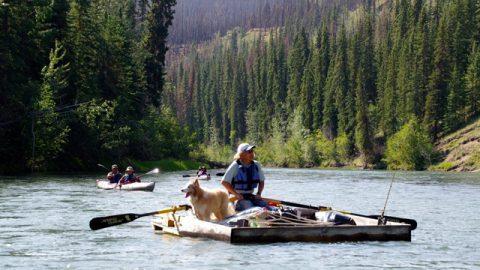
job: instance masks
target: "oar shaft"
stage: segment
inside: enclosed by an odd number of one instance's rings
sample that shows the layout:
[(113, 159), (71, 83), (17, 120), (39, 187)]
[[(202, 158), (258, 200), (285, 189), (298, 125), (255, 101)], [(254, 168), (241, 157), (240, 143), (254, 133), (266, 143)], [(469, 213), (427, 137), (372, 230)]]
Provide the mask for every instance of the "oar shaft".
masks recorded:
[(141, 214), (137, 214), (137, 218), (140, 217), (155, 215), (163, 214), (171, 212), (181, 211), (183, 210), (187, 210), (191, 208), (191, 206), (187, 205), (178, 205), (180, 206), (176, 206), (169, 208), (164, 209), (157, 211)]
[(279, 200), (268, 198), (263, 198), (262, 196), (262, 199), (268, 202), (276, 203), (277, 204), (281, 204), (294, 207), (298, 207), (303, 208), (317, 210), (331, 210), (331, 208), (323, 206), (315, 206), (302, 204), (291, 202)]
[[(321, 206), (317, 206), (307, 205), (291, 202), (266, 198), (261, 198), (265, 201), (295, 207), (297, 207), (316, 210), (320, 211), (324, 211), (333, 210), (341, 213), (362, 217), (374, 219), (378, 219), (379, 215), (366, 215), (355, 213), (350, 212), (342, 210), (332, 209), (331, 207)], [(409, 224), (411, 226), (411, 230), (415, 230), (417, 226), (417, 222), (415, 220), (411, 219), (397, 217), (387, 216), (383, 216), (385, 217), (387, 221), (401, 223)]]

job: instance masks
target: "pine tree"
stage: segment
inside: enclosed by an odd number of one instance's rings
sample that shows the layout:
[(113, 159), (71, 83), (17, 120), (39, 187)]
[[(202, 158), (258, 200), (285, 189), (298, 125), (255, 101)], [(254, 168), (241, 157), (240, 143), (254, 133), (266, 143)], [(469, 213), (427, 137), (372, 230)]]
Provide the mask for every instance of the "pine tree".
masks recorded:
[(308, 41), (307, 34), (303, 28), (295, 37), (292, 48), (289, 53), (288, 60), (288, 68), (290, 77), (288, 85), (287, 106), (287, 114), (292, 115), (295, 107), (299, 102), (300, 91), (301, 87), (304, 70), (310, 54), (308, 45)]
[(447, 16), (443, 16), (440, 21), (436, 39), (435, 41), (434, 56), (434, 64), (432, 73), (430, 77), (429, 88), (426, 101), (426, 106), (425, 110), (424, 123), (427, 127), (427, 129), (434, 140), (436, 139), (441, 129), (441, 121), (445, 112), (444, 109), (446, 106), (446, 98), (447, 84), (449, 76), (450, 58), (449, 42), (448, 39)]
[(465, 118), (464, 112), (465, 104), (465, 88), (463, 79), (457, 67), (455, 66), (452, 72), (450, 81), (448, 87), (447, 106), (445, 115), (443, 123), (444, 123), (444, 129), (447, 133), (453, 131), (462, 125)]
[(318, 33), (314, 50), (312, 62), (314, 70), (314, 79), (312, 107), (312, 112), (313, 116), (312, 123), (312, 129), (315, 130), (320, 129), (322, 125), (323, 112), (322, 110), (324, 105), (323, 100), (330, 59), (330, 55), (329, 51), (330, 47), (329, 40), (329, 34), (326, 27), (326, 23), (325, 21), (321, 29)]
[(145, 66), (147, 86), (147, 104), (152, 104), (156, 106), (160, 104), (162, 89), (164, 82), (164, 73), (165, 55), (168, 49), (166, 42), (168, 34), (168, 28), (172, 23), (174, 11), (173, 8), (176, 4), (176, 0), (152, 0), (151, 9), (148, 15), (148, 20), (147, 33), (144, 45), (144, 48), (149, 54), (145, 61)]
[(62, 150), (67, 141), (67, 137), (70, 129), (56, 111), (56, 104), (54, 97), (59, 95), (67, 85), (66, 74), (69, 65), (62, 62), (66, 52), (62, 48), (57, 41), (54, 48), (51, 52), (49, 65), (42, 69), (43, 82), (41, 86), (40, 95), (36, 101), (34, 106), (35, 110), (35, 114), (32, 120), (33, 143), (32, 148), (32, 155), (29, 162), (32, 170), (37, 170), (41, 169), (45, 170), (48, 160), (54, 159)]
[(298, 109), (301, 116), (303, 127), (304, 129), (312, 131), (313, 129), (313, 117), (312, 100), (314, 84), (313, 68), (311, 60), (304, 71), (304, 75), (302, 81), (300, 96), (299, 104)]
[(69, 75), (69, 88), (67, 89), (65, 97), (62, 103), (69, 104), (83, 102), (99, 96), (98, 74), (99, 74), (98, 56), (100, 43), (99, 31), (98, 26), (94, 19), (93, 9), (89, 1), (83, 0), (72, 0), (67, 19), (68, 24), (67, 41), (65, 44), (67, 52), (67, 61), (71, 63)]
[(478, 115), (480, 111), (480, 58), (480, 51), (478, 43), (474, 42), (471, 52), (469, 57), (470, 61), (465, 78), (466, 83), (467, 107), (467, 117), (470, 118), (474, 117)]

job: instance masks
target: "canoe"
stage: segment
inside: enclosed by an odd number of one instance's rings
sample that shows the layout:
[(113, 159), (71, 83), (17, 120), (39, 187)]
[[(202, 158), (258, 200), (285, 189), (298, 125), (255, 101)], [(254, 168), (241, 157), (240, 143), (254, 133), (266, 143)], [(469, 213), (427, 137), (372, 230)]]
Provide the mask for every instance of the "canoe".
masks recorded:
[(117, 185), (106, 180), (97, 180), (96, 182), (96, 186), (101, 189), (109, 190), (112, 189), (122, 190), (133, 191), (153, 191), (155, 186), (155, 182), (138, 182), (121, 185), (115, 186)]
[(198, 179), (201, 180), (210, 180), (211, 178), (209, 174), (206, 174), (198, 176)]
[[(267, 225), (253, 221), (238, 219), (237, 223), (233, 223), (202, 221), (198, 219), (190, 211), (185, 215), (178, 215), (178, 213), (168, 213), (155, 216), (152, 222), (153, 229), (157, 233), (169, 234), (184, 237), (197, 237), (214, 239), (238, 244), (253, 243), (296, 242), (327, 242), (364, 241), (411, 241), (411, 230), (410, 225), (401, 223), (389, 222), (385, 225), (377, 225), (377, 220), (368, 218), (342, 214), (344, 218), (353, 220), (355, 225), (347, 224), (337, 224), (333, 222), (328, 222), (318, 219), (308, 221), (302, 218), (302, 222), (292, 222), (286, 221), (275, 224), (271, 222)], [(319, 211), (314, 216), (326, 214)]]

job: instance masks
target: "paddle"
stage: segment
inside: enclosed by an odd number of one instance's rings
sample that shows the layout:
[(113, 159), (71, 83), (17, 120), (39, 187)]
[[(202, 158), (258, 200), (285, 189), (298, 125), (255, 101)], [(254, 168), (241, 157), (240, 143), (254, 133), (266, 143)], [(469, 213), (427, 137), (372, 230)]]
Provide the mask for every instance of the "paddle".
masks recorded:
[[(154, 169), (143, 174), (138, 175), (137, 178), (141, 177), (142, 176), (150, 174), (154, 174), (159, 173), (160, 170), (157, 168)], [(122, 184), (120, 182), (120, 181), (115, 185), (114, 189), (118, 187), (117, 186), (121, 185), (120, 186), (121, 189)], [(123, 180), (123, 177), (122, 178)]]
[(169, 208), (164, 209), (157, 211), (141, 214), (137, 214), (131, 213), (115, 215), (102, 217), (97, 217), (90, 220), (89, 225), (92, 230), (97, 230), (113, 226), (115, 226), (131, 222), (139, 218), (153, 215), (179, 211), (191, 209), (191, 206), (187, 205), (180, 205)]
[(148, 173), (141, 174), (136, 177), (138, 177), (150, 174), (154, 174), (159, 173), (160, 170), (157, 168), (156, 168), (152, 170), (147, 172)]
[[(362, 217), (374, 219), (378, 219), (381, 215), (364, 215), (350, 212), (341, 210), (332, 209), (331, 207), (321, 206), (315, 206), (302, 204), (291, 202), (267, 198), (262, 197), (262, 199), (268, 202), (276, 203), (277, 204), (281, 204), (294, 207), (298, 207), (316, 210), (322, 211), (333, 210), (346, 214)], [(417, 227), (417, 223), (415, 220), (411, 219), (396, 217), (388, 216), (384, 216), (385, 220), (387, 221), (401, 223), (409, 224), (411, 226), (411, 230), (415, 230)]]
[(97, 166), (99, 166), (107, 170), (108, 171), (110, 171), (110, 169), (109, 169), (105, 166), (101, 164), (97, 164)]

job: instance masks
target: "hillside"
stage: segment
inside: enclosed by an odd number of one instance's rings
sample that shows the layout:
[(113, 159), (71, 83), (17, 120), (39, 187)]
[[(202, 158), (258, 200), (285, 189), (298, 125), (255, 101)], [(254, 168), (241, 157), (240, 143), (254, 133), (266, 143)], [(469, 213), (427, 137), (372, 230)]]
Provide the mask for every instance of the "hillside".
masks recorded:
[(436, 146), (436, 149), (442, 154), (443, 158), (442, 162), (430, 168), (432, 170), (455, 171), (480, 171), (480, 119), (473, 123), (441, 139)]
[[(218, 31), (215, 38), (191, 45), (174, 46), (167, 57), (167, 83), (163, 101), (172, 109), (180, 123), (195, 131), (195, 138), (207, 145), (231, 146), (245, 140), (260, 145), (268, 145), (271, 156), (270, 164), (293, 167), (320, 166), (327, 164), (348, 164), (360, 157), (363, 167), (371, 166), (404, 169), (426, 169), (432, 160), (433, 145), (424, 142), (456, 131), (480, 115), (480, 41), (480, 23), (475, 12), (480, 5), (480, 1), (442, 1), (434, 5), (425, 0), (377, 1), (364, 1), (354, 9), (352, 5), (358, 2), (352, 0), (334, 8), (330, 7), (307, 13), (302, 17), (292, 14), (293, 24), (269, 28), (268, 35), (251, 35), (250, 28), (240, 26), (229, 32)], [(447, 161), (438, 166), (467, 171), (467, 167), (448, 164), (450, 151), (444, 149)], [(394, 145), (396, 149), (388, 149), (388, 145)], [(281, 153), (289, 153), (286, 160)]]

